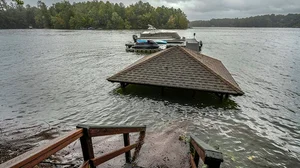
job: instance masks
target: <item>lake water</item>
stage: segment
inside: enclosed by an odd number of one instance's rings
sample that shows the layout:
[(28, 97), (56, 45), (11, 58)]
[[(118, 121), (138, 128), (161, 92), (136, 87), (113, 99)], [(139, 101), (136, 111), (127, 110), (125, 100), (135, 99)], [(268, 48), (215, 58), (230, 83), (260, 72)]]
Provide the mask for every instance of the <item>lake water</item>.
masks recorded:
[(181, 125), (184, 134), (194, 133), (201, 139), (223, 152), (225, 161), (222, 167), (300, 167), (300, 29), (252, 28), (197, 28), (186, 30), (178, 30), (179, 35), (189, 38), (196, 32), (196, 38), (202, 40), (204, 44), (202, 53), (222, 61), (245, 93), (243, 96), (233, 97), (221, 103), (214, 95), (197, 93), (196, 97), (192, 98), (192, 93), (180, 90), (166, 89), (164, 96), (160, 96), (160, 89), (155, 87), (129, 86), (124, 93), (119, 88), (119, 84), (108, 82), (106, 79), (142, 57), (144, 54), (126, 53), (124, 44), (132, 39), (132, 35), (141, 32), (137, 30), (131, 31), (88, 31), (50, 30), (0, 30), (0, 150), (5, 151), (5, 145), (18, 146), (18, 150), (13, 150), (9, 153), (21, 154), (19, 150), (25, 151), (41, 142), (45, 142), (57, 136), (66, 131), (74, 129), (77, 124), (84, 123), (123, 125), (147, 125), (148, 132), (156, 133), (172, 132), (172, 128), (176, 129), (176, 125)]

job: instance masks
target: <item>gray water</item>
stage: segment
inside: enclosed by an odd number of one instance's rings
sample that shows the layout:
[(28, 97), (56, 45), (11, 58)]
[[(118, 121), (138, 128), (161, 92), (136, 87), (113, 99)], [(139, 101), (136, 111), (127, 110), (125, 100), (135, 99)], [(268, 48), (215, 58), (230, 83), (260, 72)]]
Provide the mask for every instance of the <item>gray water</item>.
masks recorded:
[(107, 82), (107, 78), (144, 56), (142, 54), (126, 53), (124, 44), (131, 40), (133, 34), (137, 34), (141, 31), (79, 31), (57, 30), (0, 30), (0, 146), (6, 144), (18, 144), (19, 148), (47, 141), (59, 135), (63, 132), (74, 129), (77, 124), (84, 123), (123, 125), (147, 125), (148, 132), (164, 132), (168, 128), (182, 122), (187, 123), (184, 129), (187, 135), (194, 133), (204, 141), (224, 152), (225, 166), (230, 167), (300, 167), (300, 46), (300, 29), (228, 28), (197, 28), (199, 29), (178, 30), (179, 35), (189, 38), (195, 31), (197, 39), (201, 39), (204, 44), (202, 53), (222, 61), (245, 93), (243, 96), (233, 97), (221, 103), (216, 96), (210, 94), (198, 93), (194, 99), (189, 92), (180, 90), (167, 89), (164, 96), (160, 96), (160, 88), (140, 86), (129, 86), (125, 92), (121, 91), (118, 84)]

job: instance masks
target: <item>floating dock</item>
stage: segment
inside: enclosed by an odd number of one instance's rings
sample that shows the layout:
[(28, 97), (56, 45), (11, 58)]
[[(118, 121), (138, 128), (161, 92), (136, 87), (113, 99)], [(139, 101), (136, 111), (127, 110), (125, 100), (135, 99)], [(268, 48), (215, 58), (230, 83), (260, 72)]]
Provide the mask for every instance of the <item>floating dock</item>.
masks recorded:
[(172, 44), (168, 44), (167, 43), (166, 48), (168, 48), (176, 46), (182, 47), (186, 47), (187, 46), (183, 43), (179, 44), (174, 44), (176, 43)]
[[(134, 43), (127, 43), (125, 44), (126, 48), (127, 53), (128, 52), (132, 52), (145, 53), (153, 53), (158, 52), (164, 49), (162, 48), (152, 49), (135, 49), (131, 47), (135, 45)], [(167, 44), (164, 48), (169, 48), (174, 46), (178, 46), (185, 47), (185, 44), (177, 44), (173, 43), (175, 44)]]
[(126, 49), (127, 52), (131, 52), (146, 53), (154, 53), (162, 50), (164, 50), (160, 48), (154, 49), (135, 49), (131, 47), (135, 45), (134, 43), (127, 43), (126, 45), (125, 43)]
[(203, 44), (202, 45), (202, 41), (198, 41), (194, 38), (195, 39), (186, 39), (186, 41), (182, 43), (169, 43), (165, 45), (161, 45), (163, 46), (162, 48), (154, 49), (137, 49), (131, 48), (136, 44), (134, 43), (127, 43), (125, 44), (127, 53), (128, 52), (132, 52), (149, 53), (154, 53), (160, 51), (164, 49), (166, 49), (177, 46), (182, 47), (184, 47), (193, 50), (197, 52), (201, 52)]
[(160, 48), (156, 49), (140, 49), (126, 48), (127, 53), (128, 52), (132, 52), (147, 53), (154, 53), (162, 50), (164, 50)]

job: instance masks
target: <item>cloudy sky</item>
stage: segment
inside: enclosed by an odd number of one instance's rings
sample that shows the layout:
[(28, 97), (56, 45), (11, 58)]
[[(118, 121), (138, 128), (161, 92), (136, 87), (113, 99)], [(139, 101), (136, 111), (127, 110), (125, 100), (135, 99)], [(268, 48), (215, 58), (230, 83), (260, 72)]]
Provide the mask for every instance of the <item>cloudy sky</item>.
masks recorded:
[[(300, 0), (143, 0), (143, 2), (149, 2), (153, 6), (160, 6), (164, 5), (169, 7), (180, 8), (183, 10), (188, 17), (189, 20), (206, 20), (214, 18), (226, 18), (247, 17), (256, 15), (269, 14), (281, 14), (296, 13), (300, 13)], [(118, 3), (121, 2), (127, 5), (133, 4), (139, 0), (110, 0), (110, 2)], [(53, 3), (62, 1), (60, 0), (41, 0), (49, 6)], [(37, 0), (24, 0), (25, 4), (36, 5)], [(86, 0), (68, 0), (71, 2), (88, 1)]]

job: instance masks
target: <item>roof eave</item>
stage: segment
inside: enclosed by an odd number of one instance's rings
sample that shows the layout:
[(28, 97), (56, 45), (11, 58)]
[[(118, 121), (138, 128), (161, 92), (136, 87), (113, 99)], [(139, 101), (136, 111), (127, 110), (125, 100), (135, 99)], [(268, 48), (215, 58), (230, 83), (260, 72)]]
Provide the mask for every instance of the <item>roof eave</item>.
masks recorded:
[(116, 83), (114, 82), (123, 83), (133, 84), (140, 85), (156, 86), (160, 87), (177, 88), (182, 89), (195, 90), (207, 92), (216, 93), (228, 94), (236, 96), (240, 96), (244, 94), (245, 93), (241, 91), (239, 92), (229, 92), (219, 91), (211, 90), (199, 89), (187, 88), (183, 87), (171, 86), (160, 85), (150, 84), (143, 83), (123, 81), (111, 79), (109, 78), (107, 79), (109, 82)]

